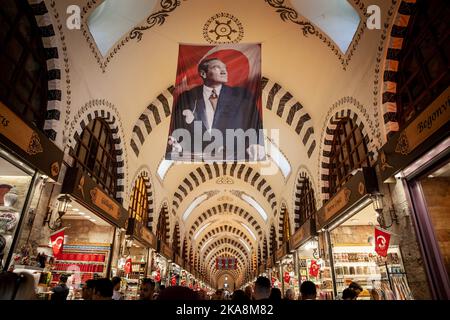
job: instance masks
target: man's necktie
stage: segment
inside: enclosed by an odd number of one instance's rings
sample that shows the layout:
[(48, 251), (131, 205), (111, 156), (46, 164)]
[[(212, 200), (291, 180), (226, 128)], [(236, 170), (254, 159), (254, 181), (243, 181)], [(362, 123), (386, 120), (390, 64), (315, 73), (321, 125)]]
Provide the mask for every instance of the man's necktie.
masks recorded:
[(218, 100), (218, 96), (215, 90), (216, 89), (213, 89), (211, 94), (209, 98), (209, 100), (211, 103), (212, 107), (215, 112), (216, 109)]

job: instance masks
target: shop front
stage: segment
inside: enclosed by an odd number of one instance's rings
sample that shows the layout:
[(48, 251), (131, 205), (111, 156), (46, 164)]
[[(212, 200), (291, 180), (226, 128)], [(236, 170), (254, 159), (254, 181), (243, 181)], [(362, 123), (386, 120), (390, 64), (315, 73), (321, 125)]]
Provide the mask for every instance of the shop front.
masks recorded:
[(449, 105), (450, 93), (449, 86), (439, 97), (420, 113), (401, 130), (392, 136), (380, 151), (379, 162), (380, 174), (385, 186), (392, 189), (392, 186), (400, 185), (403, 190), (401, 196), (396, 195), (395, 202), (407, 202), (412, 211), (413, 222), (421, 250), (432, 298), (437, 299), (450, 299), (450, 220), (450, 162), (450, 109)]
[(289, 253), (290, 251), (289, 243), (283, 243), (277, 251), (276, 256), (277, 266), (279, 270), (278, 275), (279, 273), (279, 279), (281, 283), (281, 290), (283, 297), (288, 289), (294, 289), (299, 287), (299, 284), (297, 272), (295, 270), (294, 255)]
[(173, 262), (171, 263), (170, 274), (170, 285), (172, 286), (181, 285), (182, 278), (181, 280), (182, 273), (183, 259), (176, 253), (175, 253), (173, 258)]
[[(45, 181), (56, 182), (60, 173), (63, 160), (63, 152), (41, 132), (27, 123), (0, 101), (0, 270), (13, 269), (17, 267), (26, 265), (28, 270), (34, 269), (42, 271), (46, 262), (41, 260), (39, 255), (29, 248), (28, 243), (36, 214), (37, 206), (40, 201)], [(39, 280), (40, 275), (36, 272), (35, 277)]]
[(290, 239), (291, 243), (290, 244), (294, 258), (295, 269), (297, 273), (299, 281), (299, 285), (292, 288), (295, 290), (296, 296), (299, 296), (299, 287), (302, 282), (307, 281), (311, 281), (316, 284), (318, 295), (321, 300), (330, 300), (333, 298), (332, 293), (332, 282), (325, 280), (331, 278), (328, 268), (328, 274), (326, 271), (324, 260), (320, 258), (320, 254), (318, 244), (318, 239), (314, 219), (311, 218), (306, 220)]
[[(140, 222), (133, 218), (128, 219), (127, 233), (125, 243), (125, 251), (122, 256), (122, 261), (120, 270), (123, 271), (124, 281), (126, 283), (125, 300), (133, 300), (138, 298), (138, 290), (141, 280), (150, 276), (151, 270), (151, 254), (150, 249), (156, 247), (156, 237)], [(126, 269), (125, 266), (129, 266)]]
[(156, 283), (158, 287), (162, 285), (166, 286), (166, 287), (170, 285), (170, 270), (171, 266), (170, 262), (172, 261), (173, 256), (173, 252), (169, 245), (162, 241), (157, 241), (157, 251), (155, 255), (155, 260), (153, 264), (152, 276)]
[(69, 282), (74, 290), (74, 299), (80, 294), (80, 286), (85, 280), (113, 276), (112, 268), (116, 269), (114, 256), (118, 256), (118, 248), (120, 244), (121, 233), (125, 232), (125, 227), (128, 215), (127, 211), (116, 200), (111, 198), (89, 175), (75, 166), (67, 171), (61, 192), (69, 198), (65, 214), (61, 216), (62, 226), (52, 237), (59, 236), (64, 238), (59, 252), (54, 252), (55, 262), (52, 269), (52, 283), (56, 285), (61, 274), (73, 274)]
[[(386, 257), (382, 257), (375, 251), (376, 245), (380, 245), (380, 237), (376, 237), (377, 232), (384, 231), (379, 226), (380, 219), (373, 200), (375, 195), (379, 194), (376, 176), (374, 168), (361, 168), (317, 213), (317, 229), (322, 233), (320, 237), (324, 263), (319, 266), (319, 271), (323, 272), (322, 281), (327, 284), (331, 281), (334, 299), (339, 299), (343, 291), (352, 282), (356, 282), (363, 287), (364, 291), (359, 295), (358, 299), (376, 299), (395, 300), (412, 299), (403, 265), (402, 256), (396, 235), (392, 235), (390, 243), (385, 242), (384, 245), (387, 249)], [(325, 289), (330, 286), (326, 284)]]

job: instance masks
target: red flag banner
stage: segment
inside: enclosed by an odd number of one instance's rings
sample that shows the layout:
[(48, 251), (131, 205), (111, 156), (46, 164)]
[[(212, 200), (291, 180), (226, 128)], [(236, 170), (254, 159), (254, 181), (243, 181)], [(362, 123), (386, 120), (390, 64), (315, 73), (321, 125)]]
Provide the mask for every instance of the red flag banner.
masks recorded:
[(391, 236), (390, 233), (389, 233), (384, 230), (375, 227), (375, 250), (379, 256), (386, 257), (389, 246)]
[(64, 229), (61, 230), (56, 232), (50, 235), (50, 239), (54, 256), (54, 257), (58, 259), (61, 255), (63, 251), (64, 237)]
[(132, 269), (132, 259), (130, 258), (129, 257), (126, 261), (124, 269), (125, 273), (127, 274), (131, 273)]
[(318, 265), (316, 260), (311, 260), (311, 264), (309, 270), (309, 275), (313, 277), (317, 277), (320, 269), (320, 266)]
[(284, 272), (284, 279), (285, 283), (289, 283), (290, 279), (290, 277), (289, 272)]

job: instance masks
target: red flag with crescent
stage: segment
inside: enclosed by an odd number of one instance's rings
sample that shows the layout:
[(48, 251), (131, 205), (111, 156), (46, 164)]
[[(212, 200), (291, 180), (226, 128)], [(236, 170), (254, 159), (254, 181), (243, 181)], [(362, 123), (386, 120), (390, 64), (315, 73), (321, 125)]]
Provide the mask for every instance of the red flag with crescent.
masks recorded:
[(125, 273), (127, 274), (131, 273), (132, 269), (132, 259), (130, 258), (129, 257), (126, 261), (124, 268)]
[(389, 246), (391, 236), (390, 233), (378, 228), (375, 228), (375, 250), (379, 256), (386, 257)]
[(57, 260), (59, 258), (63, 251), (64, 237), (64, 229), (61, 230), (56, 232), (50, 235), (51, 244), (54, 256)]
[(320, 266), (318, 265), (316, 260), (311, 260), (311, 262), (309, 270), (309, 275), (313, 277), (318, 277), (319, 269), (320, 271)]

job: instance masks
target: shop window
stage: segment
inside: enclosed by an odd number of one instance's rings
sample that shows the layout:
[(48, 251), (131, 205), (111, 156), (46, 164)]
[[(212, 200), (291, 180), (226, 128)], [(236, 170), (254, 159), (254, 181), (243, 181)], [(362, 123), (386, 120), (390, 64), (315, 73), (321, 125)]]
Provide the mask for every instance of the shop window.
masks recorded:
[(370, 163), (366, 141), (365, 141), (361, 130), (352, 119), (347, 117), (340, 120), (336, 127), (332, 143), (330, 158), (329, 187), (331, 196), (337, 193), (341, 187), (349, 180), (354, 170), (363, 167), (369, 167)]
[(116, 192), (117, 174), (116, 154), (111, 131), (107, 123), (100, 118), (96, 118), (89, 123), (84, 129), (80, 137), (76, 138), (77, 143), (75, 149), (72, 154), (78, 167), (89, 173), (94, 180), (99, 184), (108, 192), (110, 196), (115, 197)]
[(448, 86), (450, 82), (450, 75), (449, 71), (450, 63), (450, 10), (447, 1), (442, 0), (430, 1), (425, 0), (417, 2), (416, 14), (409, 25), (403, 48), (401, 54), (398, 74), (397, 101), (397, 120), (401, 127), (414, 118), (443, 92)]
[(311, 182), (304, 172), (300, 175), (301, 182), (298, 186), (296, 191), (295, 206), (295, 216), (296, 230), (300, 227), (309, 219), (313, 216), (316, 211), (315, 199), (313, 187)]
[(135, 219), (145, 225), (147, 225), (148, 215), (148, 198), (146, 182), (143, 175), (137, 179), (137, 180), (132, 193), (130, 201), (129, 214), (130, 217)]
[(31, 8), (26, 0), (3, 0), (0, 9), (0, 67), (2, 71), (0, 74), (0, 100), (25, 120), (33, 124), (39, 128), (43, 128), (46, 114), (48, 81), (47, 74), (46, 53), (42, 43), (40, 32)]

